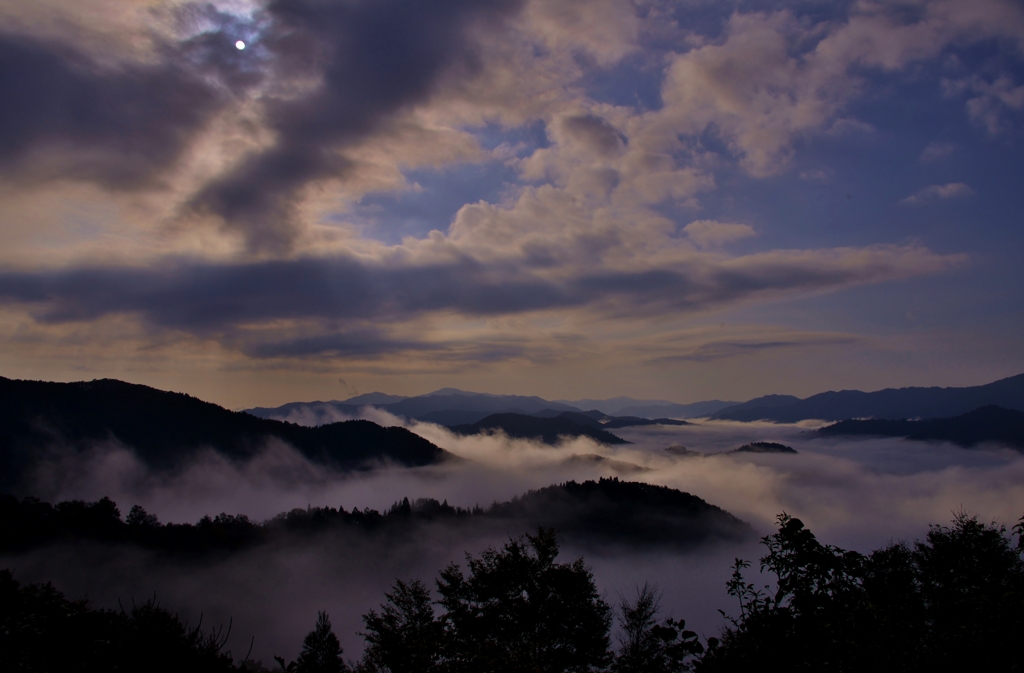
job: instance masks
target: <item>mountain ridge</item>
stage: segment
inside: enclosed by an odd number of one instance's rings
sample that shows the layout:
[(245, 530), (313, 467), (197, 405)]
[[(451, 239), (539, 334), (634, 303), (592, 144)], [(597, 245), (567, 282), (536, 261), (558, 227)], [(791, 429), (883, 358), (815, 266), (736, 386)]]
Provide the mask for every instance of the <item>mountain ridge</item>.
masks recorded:
[(376, 461), (392, 461), (414, 467), (454, 459), (453, 455), (402, 427), (385, 428), (369, 421), (351, 421), (308, 427), (229, 410), (183, 393), (177, 393), (111, 379), (63, 383), (17, 380), (0, 377), (0, 489), (15, 488), (28, 469), (50, 448), (56, 446), (79, 452), (99, 442), (115, 441), (125, 445), (146, 464), (155, 469), (170, 469), (180, 465), (201, 450), (210, 448), (232, 460), (249, 460), (272, 438), (283, 440), (314, 462), (341, 469), (359, 469)]
[[(464, 391), (456, 388), (442, 388), (423, 395), (406, 397), (374, 392), (343, 400), (292, 402), (276, 407), (255, 407), (242, 410), (257, 417), (289, 421), (306, 425), (319, 424), (356, 417), (366, 405), (406, 418), (448, 426), (474, 423), (493, 413), (518, 413), (534, 415), (550, 412), (578, 412), (587, 413), (595, 411), (614, 416), (632, 416), (650, 419), (672, 419), (705, 417), (714, 412), (738, 403), (718, 400), (710, 400), (687, 404), (678, 404), (663, 400), (639, 400), (622, 396), (605, 400), (580, 400), (581, 405), (574, 405), (562, 400), (547, 400), (537, 396), (505, 395)], [(401, 399), (391, 402), (376, 402), (372, 400)]]
[(756, 421), (761, 420), (790, 423), (813, 419), (832, 421), (860, 418), (946, 418), (960, 415), (984, 406), (993, 405), (1024, 412), (1024, 373), (979, 386), (959, 387), (917, 387), (891, 388), (870, 392), (853, 390), (827, 391), (802, 399), (791, 396), (773, 395), (756, 398), (745, 403), (724, 409), (712, 415), (713, 420)]
[(483, 434), (499, 430), (512, 438), (537, 440), (553, 446), (564, 437), (572, 438), (586, 436), (600, 443), (611, 445), (629, 444), (629, 442), (607, 431), (593, 425), (579, 423), (566, 416), (542, 417), (511, 413), (497, 413), (489, 416), (476, 423), (464, 425), (453, 426), (449, 429), (456, 434), (465, 435)]
[(856, 419), (845, 420), (818, 430), (816, 434), (821, 437), (854, 436), (902, 437), (907, 439), (925, 441), (947, 441), (966, 448), (985, 443), (999, 443), (1024, 452), (1024, 412), (1006, 409), (991, 404), (954, 417), (922, 420), (892, 419), (874, 419), (870, 420)]

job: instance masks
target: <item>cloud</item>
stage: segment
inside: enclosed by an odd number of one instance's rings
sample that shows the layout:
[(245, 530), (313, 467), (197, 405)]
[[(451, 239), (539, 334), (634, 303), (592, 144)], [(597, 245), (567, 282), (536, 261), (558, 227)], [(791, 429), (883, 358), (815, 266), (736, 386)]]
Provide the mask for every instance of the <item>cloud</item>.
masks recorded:
[[(9, 210), (0, 216), (6, 233), (0, 287), (8, 338), (29, 349), (30, 335), (81, 346), (80, 362), (109, 347), (101, 333), (124, 343), (253, 360), (252, 367), (323, 360), (369, 361), (415, 354), (435, 363), (534, 358), (552, 361), (584, 351), (583, 333), (626, 343), (632, 319), (643, 317), (652, 331), (682, 317), (943, 271), (966, 258), (935, 254), (923, 246), (877, 246), (775, 250), (748, 225), (727, 221), (729, 211), (745, 218), (732, 193), (738, 168), (756, 179), (784, 175), (807, 140), (862, 126), (850, 106), (887, 75), (982, 41), (1019, 38), (1024, 14), (1014, 2), (934, 0), (911, 12), (887, 3), (857, 3), (826, 12), (718, 10), (714, 24), (684, 21), (689, 12), (622, 0), (447, 0), (430, 6), (396, 0), (326, 3), (315, 0), (220, 3), (77, 3), (41, 2), (4, 9), (0, 48), (13, 59), (0, 78), (0, 166)], [(422, 184), (439, 192), (428, 219), (435, 231), (410, 230), (384, 205), (367, 227), (365, 197), (412, 194)], [(993, 98), (1005, 119), (1017, 99), (1015, 82), (964, 79), (964, 96)], [(449, 177), (475, 170), (500, 176), (466, 186)], [(631, 90), (634, 76), (651, 89), (642, 105)], [(751, 254), (732, 255), (727, 244), (743, 239)], [(820, 181), (832, 173), (805, 169), (802, 178)]]
[(899, 203), (906, 205), (921, 205), (939, 200), (956, 199), (965, 198), (975, 194), (975, 190), (964, 183), (949, 183), (942, 185), (932, 185), (924, 188), (912, 195), (901, 200)]
[(920, 163), (928, 163), (949, 157), (956, 149), (956, 144), (945, 142), (933, 141), (926, 146), (919, 157)]
[[(533, 314), (568, 309), (615, 317), (708, 311), (755, 299), (821, 291), (939, 271), (962, 262), (962, 257), (937, 255), (921, 248), (884, 246), (872, 248), (760, 253), (726, 259), (704, 255), (659, 268), (615, 269), (581, 269), (577, 274), (551, 276), (516, 263), (484, 264), (463, 256), (454, 261), (413, 264), (376, 263), (349, 257), (315, 258), (219, 265), (193, 262), (172, 262), (156, 267), (98, 267), (53, 271), (0, 273), (0, 298), (30, 308), (36, 320), (48, 324), (87, 322), (120, 315), (136, 316), (151, 329), (214, 339), (256, 357), (333, 353), (341, 357), (438, 348), (419, 338), (390, 338), (383, 326), (407, 324), (417, 316), (454, 312), (469, 317)], [(478, 356), (517, 352), (507, 344), (478, 352)]]
[(437, 346), (421, 341), (394, 340), (378, 329), (367, 328), (359, 330), (338, 331), (316, 336), (303, 336), (279, 341), (256, 343), (242, 348), (246, 355), (256, 358), (268, 358), (318, 356), (330, 356), (342, 358), (365, 357), (373, 357), (412, 350), (419, 351), (435, 350)]
[[(114, 498), (123, 513), (136, 502), (165, 522), (194, 522), (205, 515), (244, 513), (256, 520), (309, 505), (383, 510), (403, 497), (430, 497), (463, 507), (484, 506), (556, 482), (616, 475), (598, 463), (564, 463), (573, 454), (595, 453), (650, 469), (629, 478), (685, 490), (750, 522), (760, 534), (772, 532), (774, 516), (783, 511), (802, 519), (822, 542), (866, 552), (895, 540), (912, 540), (926, 534), (928, 524), (946, 522), (956, 508), (1010, 525), (1017, 520), (1024, 497), (1024, 459), (1019, 453), (994, 449), (965, 450), (945, 444), (924, 444), (895, 439), (817, 440), (798, 425), (711, 422), (677, 427), (630, 428), (618, 430), (634, 444), (611, 449), (583, 439), (552, 447), (496, 436), (459, 437), (434, 424), (411, 423), (413, 431), (471, 460), (460, 464), (412, 469), (383, 469), (341, 476), (307, 461), (290, 447), (271, 440), (251, 462), (240, 464), (206, 453), (175, 474), (152, 474), (124, 446), (100, 445), (83, 456), (53, 456), (35, 492), (45, 500)], [(234, 623), (231, 645), (238, 655), (255, 635), (254, 655), (268, 662), (272, 654), (294, 656), (319, 609), (329, 611), (349, 656), (359, 655), (361, 614), (379, 605), (396, 578), (430, 580), (445, 565), (523, 531), (465, 525), (422, 527), (404, 536), (328, 535), (286, 546), (267, 544), (204, 562), (201, 568), (145, 550), (91, 544), (53, 547), (4, 557), (20, 581), (51, 582), (74, 599), (87, 594), (95, 606), (117, 608), (117, 601), (156, 593), (161, 603), (195, 621), (203, 611), (205, 624)], [(649, 579), (665, 589), (664, 609), (708, 636), (724, 624), (717, 610), (731, 605), (724, 589), (733, 557), (756, 559), (763, 547), (725, 544), (681, 553), (621, 548), (586, 553), (587, 564), (594, 568), (599, 589), (614, 597)], [(793, 446), (800, 453), (786, 456), (724, 455), (673, 460), (662, 449), (679, 444), (706, 454), (728, 451), (748, 442), (769, 440)], [(565, 558), (573, 558), (582, 550), (563, 544)], [(377, 415), (373, 419), (396, 425), (402, 421)]]
[(696, 48), (671, 56), (662, 91), (665, 108), (650, 115), (650, 130), (663, 148), (671, 143), (671, 134), (699, 135), (707, 131), (720, 137), (750, 175), (763, 177), (779, 173), (789, 165), (796, 140), (827, 131), (870, 130), (861, 120), (838, 117), (846, 106), (870, 87), (869, 73), (900, 71), (911, 63), (933, 58), (950, 44), (967, 44), (995, 38), (1018, 40), (1024, 32), (1024, 11), (1012, 3), (996, 0), (971, 3), (970, 8), (955, 0), (922, 3), (913, 20), (892, 3), (855, 3), (847, 16), (810, 24), (785, 10), (771, 13), (734, 13), (727, 22), (723, 40), (699, 41)]
[(326, 179), (343, 177), (353, 166), (340, 152), (390, 122), (395, 114), (427, 99), (444, 74), (454, 69), (470, 73), (479, 67), (478, 41), (487, 31), (487, 25), (518, 9), (519, 3), (512, 0), (448, 0), (428, 5), (391, 0), (327, 4), (310, 0), (269, 2), (266, 10), (272, 23), (260, 39), (292, 79), (316, 77), (319, 81), (310, 92), (291, 98), (265, 98), (266, 116), (276, 139), (270, 147), (242, 158), (235, 169), (207, 184), (192, 200), (191, 208), (220, 218), (228, 228), (242, 232), (252, 249), (287, 250), (294, 241), (296, 208), (303, 187)]
[(542, 0), (528, 3), (527, 18), (548, 49), (566, 48), (584, 53), (603, 66), (611, 66), (636, 48), (636, 41), (642, 31), (642, 22), (631, 3), (608, 0)]
[(755, 355), (760, 352), (787, 349), (797, 349), (806, 352), (809, 348), (850, 345), (860, 341), (859, 337), (843, 334), (785, 334), (776, 336), (775, 340), (753, 339), (708, 341), (690, 349), (686, 353), (663, 356), (651, 359), (650, 363), (695, 362), (709, 362), (749, 355)]
[(690, 223), (683, 228), (684, 233), (697, 245), (702, 248), (715, 247), (747, 237), (756, 236), (754, 229), (748, 225), (743, 224), (723, 223), (711, 220), (699, 220)]
[[(980, 95), (969, 98), (966, 103), (967, 110), (972, 121), (986, 129), (990, 135), (996, 135), (1014, 128), (1012, 114), (1024, 111), (1024, 85), (1015, 86), (1012, 78), (1005, 74), (990, 82), (978, 77), (946, 84), (951, 93), (962, 91), (969, 91)], [(1007, 112), (1011, 117), (1009, 121)]]
[(562, 120), (562, 128), (569, 137), (585, 146), (591, 151), (601, 156), (615, 155), (621, 151), (624, 143), (620, 134), (608, 121), (600, 117), (592, 115), (580, 115), (567, 117)]
[[(33, 182), (57, 179), (72, 179), (98, 183), (107, 188), (125, 190), (149, 187), (179, 159), (193, 138), (230, 100), (230, 91), (210, 83), (209, 76), (218, 76), (222, 83), (237, 66), (229, 62), (216, 63), (197, 51), (195, 43), (175, 45), (167, 61), (155, 64), (131, 63), (114, 67), (96, 62), (91, 56), (66, 45), (22, 35), (0, 32), (0, 102), (0, 169), (8, 180)], [(212, 39), (226, 39), (219, 34)]]
[(803, 171), (798, 174), (798, 177), (802, 180), (813, 182), (827, 182), (831, 179), (833, 171), (825, 169), (813, 169), (811, 170)]

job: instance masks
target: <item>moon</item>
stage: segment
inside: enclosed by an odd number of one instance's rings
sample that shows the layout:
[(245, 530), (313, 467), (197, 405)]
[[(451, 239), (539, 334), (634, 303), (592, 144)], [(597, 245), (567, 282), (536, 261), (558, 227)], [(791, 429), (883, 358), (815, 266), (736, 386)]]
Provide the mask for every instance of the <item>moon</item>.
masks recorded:
[(239, 41), (236, 41), (235, 46), (238, 50), (244, 50), (246, 46), (245, 42), (241, 40), (237, 40)]

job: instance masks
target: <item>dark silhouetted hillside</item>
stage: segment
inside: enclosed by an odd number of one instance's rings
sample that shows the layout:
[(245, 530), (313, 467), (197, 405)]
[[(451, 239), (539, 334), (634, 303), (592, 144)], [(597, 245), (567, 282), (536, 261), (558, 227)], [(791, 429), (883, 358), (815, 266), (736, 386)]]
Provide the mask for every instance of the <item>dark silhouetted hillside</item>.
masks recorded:
[(10, 569), (0, 570), (0, 669), (6, 673), (73, 671), (145, 671), (149, 673), (231, 673), (248, 669), (234, 665), (231, 650), (224, 651), (231, 629), (204, 630), (201, 623), (193, 626), (162, 606), (153, 598), (139, 605), (132, 601), (129, 608), (122, 605), (120, 610), (91, 609), (86, 599), (71, 601), (51, 585), (22, 585), (14, 579)]
[(632, 416), (625, 416), (621, 417), (613, 417), (608, 422), (604, 423), (602, 427), (607, 428), (619, 428), (654, 425), (671, 425), (675, 426), (690, 425), (687, 421), (667, 418), (657, 418), (651, 419)]
[(434, 393), (406, 399), (396, 403), (377, 406), (391, 413), (409, 418), (420, 419), (428, 414), (440, 411), (468, 411), (485, 412), (489, 414), (504, 412), (515, 412), (529, 414), (546, 409), (558, 409), (564, 411), (580, 411), (574, 407), (547, 401), (539, 397), (511, 395), (490, 395), (445, 389)]
[(446, 425), (474, 423), (493, 413), (510, 413), (533, 414), (549, 410), (559, 413), (567, 411), (580, 412), (576, 407), (556, 402), (551, 402), (535, 396), (501, 395), (467, 392), (452, 388), (445, 388), (427, 394), (414, 397), (403, 398), (376, 393), (361, 396), (340, 402), (296, 402), (273, 408), (260, 407), (246, 410), (250, 414), (265, 418), (291, 421), (308, 425), (336, 420), (339, 415), (350, 417), (356, 415), (363, 406), (371, 405), (401, 417)]
[(787, 409), (802, 401), (798, 397), (787, 395), (777, 395), (773, 394), (752, 399), (747, 402), (728, 407), (712, 414), (711, 419), (737, 420), (748, 421), (767, 418), (780, 409)]
[(960, 415), (983, 406), (993, 405), (1024, 412), (1024, 373), (981, 386), (954, 388), (930, 388), (912, 387), (871, 392), (851, 391), (825, 392), (801, 400), (790, 396), (767, 396), (725, 409), (712, 416), (717, 419), (744, 421), (766, 420), (789, 423), (810, 419), (818, 419), (835, 421), (858, 418), (946, 418)]
[(259, 407), (243, 410), (247, 414), (265, 419), (290, 422), (310, 427), (327, 424), (356, 417), (363, 405), (350, 405), (344, 402), (332, 401), (317, 401), (315, 402), (295, 402), (272, 408)]
[(610, 419), (611, 417), (599, 411), (594, 410), (583, 412), (570, 412), (551, 409), (548, 409), (529, 415), (546, 418), (563, 417), (581, 425), (598, 428), (604, 427), (603, 421)]
[(798, 453), (795, 449), (779, 443), (760, 441), (746, 444), (732, 451), (732, 453), (767, 453), (794, 454)]
[(109, 379), (72, 383), (57, 383), (13, 380), (0, 377), (0, 488), (9, 489), (17, 485), (25, 469), (52, 447), (79, 450), (103, 441), (115, 441), (128, 446), (142, 461), (155, 468), (170, 468), (181, 464), (199, 450), (208, 447), (230, 458), (243, 460), (255, 455), (270, 437), (283, 440), (315, 462), (340, 468), (355, 468), (372, 461), (388, 460), (407, 465), (426, 465), (451, 455), (421, 437), (401, 428), (385, 428), (368, 421), (353, 421), (310, 427), (259, 418), (240, 412), (234, 412), (190, 396)]
[(534, 439), (552, 445), (556, 444), (561, 437), (575, 438), (581, 436), (586, 436), (601, 443), (612, 445), (630, 443), (625, 440), (599, 428), (577, 422), (564, 416), (546, 418), (514, 413), (491, 414), (477, 423), (453, 426), (449, 429), (458, 434), (473, 435), (500, 430), (511, 438)]
[(637, 416), (645, 418), (694, 418), (705, 417), (722, 409), (741, 403), (734, 401), (709, 400), (685, 404), (680, 404), (666, 400), (652, 399), (637, 399), (622, 396), (608, 399), (557, 400), (561, 403), (570, 405), (579, 409), (592, 409), (614, 416)]
[(356, 416), (364, 406), (373, 406), (403, 417), (447, 426), (475, 423), (494, 413), (515, 413), (546, 417), (557, 416), (566, 413), (582, 413), (598, 420), (629, 417), (662, 423), (676, 419), (702, 417), (740, 403), (715, 400), (682, 405), (662, 400), (638, 400), (622, 397), (605, 400), (581, 400), (578, 405), (560, 401), (550, 401), (534, 396), (499, 395), (467, 392), (449, 387), (425, 395), (405, 397), (380, 393), (369, 393), (341, 401), (292, 402), (275, 408), (255, 407), (244, 411), (261, 418), (289, 421), (304, 425), (318, 425)]
[(754, 534), (750, 526), (724, 510), (690, 494), (666, 487), (611, 478), (580, 483), (570, 482), (533, 491), (507, 502), (492, 506), (487, 515), (516, 519), (525, 523), (555, 528), (565, 539), (587, 544), (652, 544), (687, 547), (714, 539), (740, 539)]
[(1024, 412), (1005, 409), (995, 406), (986, 406), (956, 417), (924, 420), (845, 420), (817, 431), (818, 436), (872, 436), (903, 437), (916, 440), (947, 441), (965, 447), (969, 447), (988, 442), (1006, 445), (1024, 451)]
[(260, 524), (242, 515), (207, 516), (195, 524), (163, 524), (144, 510), (135, 506), (123, 520), (116, 504), (107, 498), (93, 503), (70, 501), (52, 505), (33, 498), (0, 497), (0, 552), (17, 552), (61, 542), (72, 543), (78, 541), (129, 544), (171, 553), (193, 555), (228, 553), (273, 541), (286, 543), (289, 537), (317, 535), (338, 529), (404, 535), (420, 524), (454, 525), (475, 524), (521, 530), (554, 527), (568, 539), (581, 544), (591, 542), (648, 545), (691, 546), (713, 538), (739, 538), (753, 534), (749, 526), (730, 514), (692, 495), (670, 488), (613, 479), (577, 483), (572, 481), (530, 492), (513, 500), (483, 508), (464, 509), (426, 498), (412, 502), (405, 498), (386, 511), (317, 507), (291, 510)]
[(649, 471), (649, 468), (625, 461), (618, 460), (596, 454), (573, 454), (562, 462), (565, 465), (578, 466), (586, 466), (595, 467), (622, 475), (639, 473)]
[(578, 424), (590, 427), (608, 429), (652, 425), (690, 425), (685, 421), (668, 418), (650, 418), (634, 416), (611, 416), (597, 410), (581, 412), (562, 411), (547, 409), (530, 415), (547, 418), (556, 417), (566, 418)]
[(687, 404), (655, 404), (628, 406), (618, 410), (617, 414), (637, 416), (648, 418), (668, 417), (685, 419), (706, 417), (723, 409), (740, 403), (733, 401), (709, 400)]
[(683, 445), (672, 445), (664, 449), (665, 452), (672, 456), (683, 458), (704, 457), (706, 454), (696, 451), (691, 450)]

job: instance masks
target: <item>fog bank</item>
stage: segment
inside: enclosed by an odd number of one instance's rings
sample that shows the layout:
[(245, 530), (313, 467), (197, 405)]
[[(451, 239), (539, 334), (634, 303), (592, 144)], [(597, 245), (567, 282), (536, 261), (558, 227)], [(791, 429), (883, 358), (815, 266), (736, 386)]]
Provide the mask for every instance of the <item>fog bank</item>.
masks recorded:
[[(209, 451), (176, 473), (152, 473), (127, 448), (111, 443), (97, 445), (83, 455), (57, 452), (34, 473), (33, 492), (46, 501), (113, 497), (124, 514), (137, 503), (167, 522), (193, 522), (206, 515), (243, 513), (258, 521), (306, 505), (385, 509), (399, 499), (429, 497), (463, 507), (484, 506), (557, 482), (613, 476), (677, 488), (700, 497), (750, 522), (761, 535), (772, 531), (775, 515), (784, 511), (804, 520), (821, 541), (866, 552), (894, 540), (923, 537), (929, 523), (946, 523), (957, 509), (1012, 525), (1024, 512), (1024, 455), (999, 448), (969, 449), (895, 439), (816, 439), (805, 426), (708, 422), (685, 426), (648, 426), (615, 430), (632, 444), (612, 448), (581, 437), (554, 447), (498, 435), (461, 437), (437, 425), (405, 421), (366, 409), (371, 421), (404, 426), (466, 460), (460, 463), (409, 469), (384, 465), (365, 472), (342, 474), (311, 463), (282, 441), (269, 440), (256, 458), (240, 465)], [(234, 623), (230, 648), (240, 657), (255, 636), (254, 656), (269, 664), (274, 653), (294, 658), (319, 609), (328, 610), (349, 656), (361, 651), (360, 615), (377, 606), (395, 578), (432, 580), (444, 565), (523, 532), (492, 526), (447, 527), (430, 523), (405, 540), (342, 532), (286, 548), (270, 545), (196, 564), (142, 550), (92, 545), (53, 548), (0, 559), (22, 581), (52, 581), (72, 597), (89, 596), (97, 605), (117, 607), (117, 601), (144, 600), (152, 595), (194, 621), (203, 613), (204, 624)], [(623, 548), (587, 552), (586, 558), (610, 604), (647, 580), (663, 588), (665, 611), (706, 635), (714, 635), (724, 622), (716, 610), (736, 608), (723, 591), (733, 557), (758, 558), (758, 545), (721, 543), (685, 553)], [(797, 455), (729, 454), (739, 445), (764, 439), (795, 447)], [(677, 458), (663, 449), (678, 444), (707, 455)], [(601, 455), (619, 463), (570, 460), (581, 455)], [(580, 551), (563, 545), (564, 559)]]

